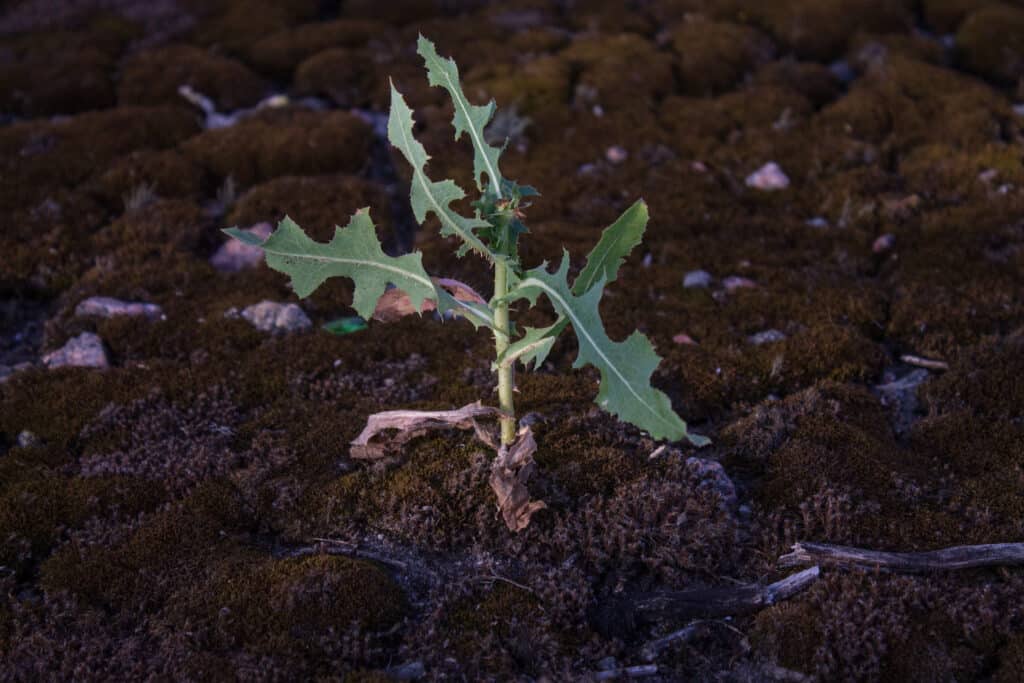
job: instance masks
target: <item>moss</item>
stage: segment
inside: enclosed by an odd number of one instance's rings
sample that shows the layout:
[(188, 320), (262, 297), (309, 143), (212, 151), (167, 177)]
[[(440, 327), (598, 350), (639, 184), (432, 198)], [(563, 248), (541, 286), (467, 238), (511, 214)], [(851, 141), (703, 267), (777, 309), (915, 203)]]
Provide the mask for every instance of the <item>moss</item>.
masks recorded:
[(296, 70), (293, 89), (296, 94), (302, 96), (326, 96), (338, 106), (344, 108), (365, 107), (373, 100), (380, 101), (382, 93), (374, 97), (372, 92), (384, 88), (374, 69), (374, 63), (368, 52), (346, 48), (331, 48), (317, 53), (300, 64)]
[(191, 35), (192, 41), (205, 46), (217, 46), (233, 54), (245, 54), (248, 47), (258, 40), (281, 30), (317, 18), (320, 3), (315, 0), (297, 0), (293, 2), (277, 2), (273, 0), (226, 0), (218, 4), (212, 15), (205, 17), (196, 25)]
[[(536, 653), (530, 643), (528, 625), (543, 618), (543, 610), (538, 601), (530, 592), (503, 582), (495, 582), (482, 594), (465, 599), (453, 605), (446, 617), (443, 627), (453, 646), (453, 653), (459, 660), (470, 661), (477, 660), (477, 664), (488, 670), (504, 669), (522, 671), (529, 671)], [(497, 658), (510, 658), (512, 661), (492, 661)]]
[(797, 334), (784, 342), (776, 358), (774, 350), (768, 349), (768, 355), (772, 357), (772, 368), (768, 375), (778, 375), (777, 381), (782, 389), (791, 391), (808, 386), (819, 380), (826, 379), (839, 382), (866, 382), (879, 375), (887, 360), (886, 355), (881, 347), (849, 327), (838, 325), (821, 325)]
[(772, 60), (774, 49), (771, 40), (752, 27), (725, 22), (708, 21), (697, 18), (684, 22), (671, 33), (672, 44), (679, 57), (678, 67), (681, 87), (684, 93), (694, 95), (706, 95), (729, 90), (758, 65)]
[(568, 61), (579, 73), (574, 97), (577, 104), (587, 107), (598, 103), (607, 112), (612, 113), (625, 109), (647, 106), (671, 92), (675, 87), (671, 55), (658, 49), (653, 43), (636, 34), (623, 33), (612, 36), (580, 36), (559, 54), (560, 58)]
[(368, 125), (354, 115), (343, 112), (327, 112), (289, 111), (249, 119), (229, 128), (209, 130), (188, 140), (181, 148), (188, 157), (208, 170), (221, 181), (230, 175), (243, 187), (284, 175), (311, 175), (340, 172), (356, 172), (367, 163), (372, 135)]
[(382, 631), (396, 624), (408, 609), (403, 592), (381, 567), (370, 562), (343, 557), (324, 555), (295, 559), (269, 560), (244, 556), (216, 564), (209, 582), (190, 597), (185, 618), (218, 623), (218, 630), (228, 647), (244, 644), (246, 649), (277, 654), (293, 653), (297, 649), (316, 650), (316, 642), (332, 633), (341, 635), (356, 623), (368, 631)]
[(198, 131), (199, 126), (193, 113), (183, 108), (161, 107), (121, 107), (114, 110), (81, 114), (70, 119), (54, 122), (29, 122), (11, 125), (0, 130), (1, 169), (5, 178), (4, 192), (0, 196), (0, 207), (7, 213), (18, 206), (26, 208), (37, 204), (62, 188), (75, 187), (116, 159), (138, 149), (164, 149), (174, 146)]
[(219, 111), (230, 111), (257, 104), (268, 86), (257, 76), (239, 61), (221, 56), (190, 45), (173, 45), (139, 53), (124, 62), (118, 88), (118, 99), (121, 104), (146, 105), (180, 104), (183, 100), (177, 90), (186, 84), (211, 99)]
[(1020, 671), (1024, 669), (1024, 633), (1018, 633), (1012, 637), (1001, 652), (999, 658), (999, 664), (993, 679), (997, 683), (1011, 683), (1018, 678)]
[(119, 158), (103, 169), (91, 180), (88, 186), (90, 193), (99, 198), (112, 212), (119, 213), (125, 208), (125, 196), (143, 186), (151, 187), (158, 197), (196, 199), (201, 196), (205, 184), (202, 169), (179, 152), (173, 150), (140, 150)]
[(926, 24), (938, 33), (945, 34), (954, 33), (964, 18), (973, 11), (985, 6), (993, 4), (999, 0), (923, 0), (921, 9)]
[(373, 37), (383, 35), (386, 31), (385, 25), (372, 20), (339, 19), (332, 21), (303, 24), (276, 32), (257, 41), (247, 48), (246, 57), (257, 68), (279, 78), (289, 77), (297, 66), (318, 53), (334, 48), (363, 48)]
[(123, 514), (133, 514), (154, 508), (161, 500), (160, 490), (147, 482), (121, 477), (110, 477), (83, 479), (60, 476), (45, 467), (34, 465), (31, 450), (23, 449), (9, 454), (3, 468), (5, 482), (0, 491), (0, 562), (24, 578), (58, 543), (65, 532), (79, 527), (92, 517), (117, 511)]
[(828, 61), (837, 58), (844, 52), (851, 37), (858, 32), (903, 32), (912, 24), (911, 3), (904, 0), (823, 0), (809, 4), (798, 0), (783, 0), (779, 2), (765, 3), (748, 10), (752, 20), (766, 28), (776, 39), (802, 59)]
[(774, 660), (782, 667), (797, 671), (807, 671), (812, 669), (814, 658), (818, 645), (823, 639), (822, 626), (820, 616), (811, 605), (798, 602), (788, 602), (772, 606), (758, 613), (754, 620), (751, 636), (751, 641), (756, 650)]
[[(1004, 183), (1024, 185), (1024, 169), (1021, 162), (1024, 157), (1024, 145), (991, 144), (971, 152), (959, 150), (945, 144), (937, 143), (918, 147), (900, 160), (900, 173), (905, 178), (908, 188), (938, 202), (954, 202), (972, 196), (985, 196)], [(982, 180), (981, 174), (994, 172), (995, 176), (989, 181)]]
[(795, 90), (812, 102), (815, 107), (819, 107), (836, 98), (840, 93), (840, 81), (826, 66), (813, 62), (805, 62), (792, 59), (781, 59), (765, 64), (755, 72), (753, 82), (758, 85), (767, 85)]
[(343, 16), (347, 18), (366, 20), (370, 19), (396, 25), (403, 25), (421, 21), (438, 16), (443, 8), (443, 3), (439, 0), (395, 0), (384, 6), (371, 0), (349, 0), (343, 7)]
[(1024, 404), (1024, 359), (1020, 338), (1011, 338), (1002, 342), (987, 342), (964, 351), (949, 371), (922, 388), (923, 398), (930, 412), (934, 414), (953, 413), (968, 409), (979, 418), (986, 418), (990, 420), (1015, 420), (1021, 416), (1021, 408)]
[(1006, 4), (992, 4), (981, 8), (967, 16), (956, 33), (956, 47), (959, 60), (967, 69), (1000, 84), (1011, 85), (1024, 75), (1024, 9)]

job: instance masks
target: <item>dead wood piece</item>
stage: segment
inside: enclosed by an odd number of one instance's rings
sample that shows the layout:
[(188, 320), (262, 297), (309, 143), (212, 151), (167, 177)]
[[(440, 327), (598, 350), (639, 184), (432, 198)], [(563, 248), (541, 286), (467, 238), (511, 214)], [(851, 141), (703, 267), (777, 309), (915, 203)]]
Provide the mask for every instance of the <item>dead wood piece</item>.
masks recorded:
[(813, 564), (844, 567), (883, 568), (898, 572), (914, 573), (918, 572), (955, 570), (991, 566), (1024, 565), (1024, 543), (1010, 543), (957, 546), (928, 552), (885, 552), (835, 545), (812, 543), (796, 543), (791, 552), (779, 558), (779, 566), (795, 566)]
[(655, 665), (639, 665), (635, 666), (623, 667), (604, 671), (596, 672), (593, 676), (596, 681), (614, 680), (621, 677), (632, 678), (637, 678), (656, 675), (659, 668)]
[(531, 501), (526, 484), (535, 467), (533, 455), (538, 448), (529, 426), (520, 429), (512, 445), (501, 445), (493, 464), (489, 482), (498, 499), (498, 507), (508, 528), (513, 531), (519, 531), (527, 527), (533, 514), (547, 506), (541, 501)]
[[(455, 410), (445, 411), (420, 411), (406, 410), (386, 411), (368, 416), (366, 427), (351, 443), (350, 453), (351, 457), (361, 459), (378, 459), (386, 457), (411, 440), (433, 430), (446, 429), (473, 429), (479, 439), (493, 446), (495, 440), (485, 427), (479, 424), (477, 420), (481, 418), (502, 416), (502, 412), (496, 408), (485, 406), (479, 401)], [(377, 442), (371, 443), (371, 441), (388, 430), (397, 430), (397, 434)]]
[(905, 354), (900, 357), (901, 361), (910, 365), (936, 370), (949, 370), (949, 365), (945, 361), (929, 359), (911, 354)]
[[(386, 291), (379, 299), (374, 312), (372, 318), (381, 322), (393, 322), (413, 313), (422, 313), (436, 310), (436, 303), (428, 299), (424, 300), (420, 310), (415, 309), (408, 294), (399, 288), (393, 288)], [(444, 289), (458, 301), (466, 303), (487, 304), (482, 296), (465, 283), (449, 278), (432, 278), (433, 282)]]
[(638, 594), (620, 599), (600, 608), (596, 614), (595, 625), (599, 631), (612, 636), (627, 636), (641, 624), (684, 622), (694, 619), (710, 619), (752, 613), (792, 597), (815, 582), (820, 574), (819, 568), (814, 566), (766, 586), (757, 584), (725, 588), (711, 588), (680, 591), (658, 591)]

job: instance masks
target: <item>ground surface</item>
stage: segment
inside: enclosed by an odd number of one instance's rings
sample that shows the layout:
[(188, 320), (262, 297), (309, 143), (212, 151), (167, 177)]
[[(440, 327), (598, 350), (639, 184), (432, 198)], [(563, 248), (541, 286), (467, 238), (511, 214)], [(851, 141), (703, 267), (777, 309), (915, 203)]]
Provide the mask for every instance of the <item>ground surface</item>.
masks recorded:
[[(69, 2), (57, 17), (50, 3), (10, 2), (0, 49), (0, 363), (7, 378), (0, 386), (0, 679), (26, 680), (385, 678), (398, 665), (421, 663), (427, 679), (584, 679), (601, 668), (641, 664), (641, 645), (683, 623), (610, 626), (595, 617), (602, 605), (644, 591), (778, 580), (776, 558), (798, 539), (911, 551), (958, 544), (1024, 540), (1024, 151), (1017, 85), (1024, 72), (1024, 3), (854, 0), (655, 0), (631, 3), (514, 1), (495, 4), (417, 1), (278, 2)], [(282, 275), (261, 267), (225, 274), (209, 265), (227, 227), (291, 217), (322, 239), (357, 208), (369, 205), (388, 245), (423, 249), (427, 268), (488, 289), (486, 268), (453, 258), (432, 224), (417, 232), (406, 204), (408, 170), (373, 133), (371, 114), (386, 111), (389, 75), (414, 107), (435, 178), (453, 177), (470, 188), (468, 149), (452, 141), (443, 91), (429, 88), (413, 50), (420, 31), (460, 63), (468, 94), (530, 118), (503, 157), (505, 174), (544, 193), (530, 210), (524, 262), (530, 267), (568, 247), (577, 267), (602, 228), (641, 195), (652, 215), (642, 252), (631, 257), (601, 308), (613, 338), (644, 329), (665, 359), (654, 378), (695, 430), (714, 440), (698, 457), (722, 462), (738, 496), (683, 443), (649, 461), (657, 444), (595, 409), (595, 374), (570, 370), (576, 349), (561, 342), (540, 372), (519, 374), (518, 408), (535, 419), (539, 466), (529, 488), (549, 505), (517, 536), (504, 529), (487, 484), (490, 456), (467, 436), (419, 440), (401, 465), (375, 469), (349, 459), (347, 446), (370, 413), (387, 408), (445, 409), (491, 396), (490, 339), (459, 324), (413, 319), (334, 337), (318, 325), (347, 314), (348, 286), (337, 281), (301, 303), (314, 328), (276, 337), (224, 313), (263, 300), (295, 302)], [(1008, 569), (915, 577), (832, 571), (799, 597), (749, 616), (709, 624), (696, 639), (664, 651), (656, 661), (662, 680), (788, 680), (1013, 681), (1024, 671), (1024, 572)], [(175, 92), (185, 82), (229, 112), (280, 91), (329, 105), (266, 110), (231, 128), (204, 131), (202, 115)], [(85, 330), (103, 339), (112, 367), (46, 369), (39, 358)], [(77, 303), (95, 295), (159, 304), (167, 319), (76, 317)], [(746, 176), (773, 160), (789, 178), (789, 188), (770, 192), (747, 186)], [(947, 362), (948, 370), (911, 371), (905, 353)], [(683, 288), (684, 273), (703, 269), (710, 286)], [(909, 390), (878, 389), (902, 378)]]

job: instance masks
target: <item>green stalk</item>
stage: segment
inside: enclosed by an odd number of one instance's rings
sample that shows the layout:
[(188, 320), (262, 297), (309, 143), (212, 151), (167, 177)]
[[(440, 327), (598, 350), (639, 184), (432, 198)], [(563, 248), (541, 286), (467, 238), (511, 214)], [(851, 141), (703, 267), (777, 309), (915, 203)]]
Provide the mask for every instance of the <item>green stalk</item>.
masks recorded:
[[(508, 292), (508, 265), (500, 260), (495, 263), (495, 273), (494, 296), (497, 303), (495, 307), (494, 320), (496, 331), (494, 336), (495, 340), (496, 358), (500, 358), (509, 345), (510, 333), (509, 304), (503, 300)], [(510, 445), (515, 439), (516, 428), (513, 390), (514, 392), (514, 363), (500, 365), (498, 369), (498, 386), (499, 408), (510, 416), (500, 418), (501, 428), (501, 444)]]

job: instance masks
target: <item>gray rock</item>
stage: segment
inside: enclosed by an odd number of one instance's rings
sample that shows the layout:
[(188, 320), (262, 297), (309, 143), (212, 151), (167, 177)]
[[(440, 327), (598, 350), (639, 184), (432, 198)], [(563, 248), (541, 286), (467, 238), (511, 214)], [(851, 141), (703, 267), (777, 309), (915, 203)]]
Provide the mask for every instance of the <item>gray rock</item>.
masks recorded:
[(753, 188), (764, 191), (776, 191), (788, 188), (790, 184), (789, 178), (775, 162), (769, 162), (747, 177), (745, 181), (746, 185)]
[[(259, 265), (263, 259), (263, 253), (261, 249), (243, 243), (235, 239), (230, 239), (220, 246), (210, 259), (211, 265), (216, 269), (223, 272), (236, 272)], [(265, 240), (272, 233), (273, 229), (270, 223), (263, 222), (255, 225), (245, 230)]]
[(727, 292), (731, 293), (739, 289), (750, 288), (756, 288), (757, 284), (753, 281), (743, 276), (727, 276), (722, 282)]
[(42, 441), (37, 435), (27, 430), (22, 430), (17, 437), (17, 445), (22, 448), (29, 448), (41, 445)]
[(628, 159), (628, 151), (623, 147), (618, 145), (614, 145), (607, 148), (605, 152), (605, 157), (608, 162), (614, 165), (618, 165), (624, 162)]
[(775, 329), (769, 329), (757, 333), (749, 337), (748, 340), (751, 344), (758, 345), (762, 345), (777, 342), (786, 339), (786, 335), (780, 331)]
[(683, 283), (684, 288), (702, 288), (707, 287), (711, 284), (712, 280), (711, 274), (703, 270), (688, 271), (684, 276)]
[(285, 333), (302, 330), (306, 330), (312, 328), (312, 322), (300, 307), (293, 303), (285, 304), (269, 301), (264, 301), (247, 307), (241, 313), (241, 317), (261, 331), (275, 333)]
[(805, 224), (810, 227), (821, 229), (825, 229), (829, 228), (830, 224), (826, 218), (820, 216), (816, 216), (805, 221)]
[(166, 319), (161, 307), (155, 304), (139, 302), (126, 302), (111, 297), (95, 296), (81, 301), (75, 309), (75, 316), (93, 316), (107, 318), (118, 316), (141, 316), (150, 319)]
[(96, 334), (89, 332), (84, 332), (69, 340), (63, 347), (44, 356), (42, 361), (48, 368), (71, 367), (81, 367), (104, 368), (109, 367), (109, 361), (101, 339)]

